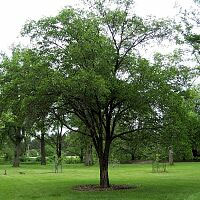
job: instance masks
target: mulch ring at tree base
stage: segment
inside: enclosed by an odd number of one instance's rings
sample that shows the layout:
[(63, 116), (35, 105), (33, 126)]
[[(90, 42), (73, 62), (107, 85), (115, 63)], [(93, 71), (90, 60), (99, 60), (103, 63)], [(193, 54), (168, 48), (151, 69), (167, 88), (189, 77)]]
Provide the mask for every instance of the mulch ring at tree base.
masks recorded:
[(89, 184), (87, 185), (80, 185), (73, 187), (74, 190), (79, 191), (106, 191), (121, 190), (135, 189), (139, 186), (127, 185), (110, 185), (110, 187), (108, 188), (102, 188), (97, 184)]

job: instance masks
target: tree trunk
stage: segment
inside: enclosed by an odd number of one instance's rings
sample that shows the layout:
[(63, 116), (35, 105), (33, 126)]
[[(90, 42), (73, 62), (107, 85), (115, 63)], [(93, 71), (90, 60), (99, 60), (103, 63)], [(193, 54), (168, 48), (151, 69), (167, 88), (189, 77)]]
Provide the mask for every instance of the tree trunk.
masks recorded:
[(62, 154), (62, 137), (59, 133), (59, 135), (57, 135), (57, 140), (56, 149), (56, 153), (58, 158), (61, 158)]
[[(96, 150), (98, 157), (99, 161), (100, 173), (100, 187), (103, 188), (108, 188), (110, 187), (108, 171), (108, 165), (109, 157), (110, 147), (112, 140), (113, 139), (109, 136), (111, 135), (109, 131), (110, 130), (106, 131), (106, 137), (104, 141), (103, 134), (102, 132), (100, 132), (100, 138), (92, 137), (93, 141), (93, 144)], [(109, 125), (108, 126), (109, 128)]]
[(108, 170), (108, 157), (107, 155), (105, 156), (104, 154), (103, 158), (99, 158), (100, 172), (100, 187), (102, 188), (106, 188), (110, 187), (109, 181)]
[(85, 154), (85, 160), (84, 158), (85, 164), (86, 166), (90, 166), (93, 165), (92, 149), (92, 145), (90, 144), (88, 145), (87, 146)]
[(41, 133), (41, 137), (40, 141), (41, 145), (41, 165), (46, 165), (46, 158), (45, 143), (45, 134), (43, 133)]
[(81, 146), (80, 154), (79, 158), (80, 156), (80, 162), (83, 163), (83, 148)]
[(193, 160), (197, 160), (198, 158), (198, 153), (197, 149), (192, 149), (193, 159)]
[(15, 146), (14, 152), (13, 167), (19, 167), (20, 163), (20, 156), (21, 142), (23, 138), (24, 132), (25, 130), (18, 127), (15, 127), (15, 137), (13, 141)]
[(14, 154), (13, 167), (19, 167), (20, 163), (20, 148), (21, 144), (20, 146), (21, 142), (21, 139), (17, 138), (19, 139), (16, 139), (15, 147)]
[(173, 165), (174, 164), (173, 157), (173, 147), (171, 145), (169, 148), (169, 165)]
[(133, 152), (131, 155), (131, 160), (135, 160), (135, 156)]

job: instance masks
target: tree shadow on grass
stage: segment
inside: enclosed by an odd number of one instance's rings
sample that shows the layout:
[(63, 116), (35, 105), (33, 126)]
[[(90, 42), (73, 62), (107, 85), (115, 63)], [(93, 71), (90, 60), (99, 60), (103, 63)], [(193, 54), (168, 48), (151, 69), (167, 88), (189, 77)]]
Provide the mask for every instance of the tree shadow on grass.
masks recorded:
[(126, 190), (135, 189), (139, 187), (140, 186), (132, 185), (112, 185), (108, 188), (103, 188), (99, 186), (101, 185), (95, 184), (88, 184), (84, 185), (80, 185), (73, 187), (73, 190), (78, 191), (107, 191), (122, 190)]

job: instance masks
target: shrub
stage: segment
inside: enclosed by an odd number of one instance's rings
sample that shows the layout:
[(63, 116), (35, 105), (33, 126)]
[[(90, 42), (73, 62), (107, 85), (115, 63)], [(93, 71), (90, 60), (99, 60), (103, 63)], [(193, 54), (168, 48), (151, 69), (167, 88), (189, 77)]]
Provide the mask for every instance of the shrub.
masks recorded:
[(65, 156), (63, 159), (63, 163), (68, 164), (76, 164), (81, 163), (81, 161), (79, 157), (80, 156)]

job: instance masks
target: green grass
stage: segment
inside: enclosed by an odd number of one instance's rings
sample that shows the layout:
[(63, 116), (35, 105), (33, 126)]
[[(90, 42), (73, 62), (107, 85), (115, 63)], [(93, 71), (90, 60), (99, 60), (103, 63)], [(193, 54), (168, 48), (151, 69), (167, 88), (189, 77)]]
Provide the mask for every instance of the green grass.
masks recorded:
[[(66, 165), (62, 173), (57, 174), (53, 173), (52, 166), (24, 165), (17, 169), (7, 165), (0, 165), (0, 200), (29, 200), (33, 199), (40, 200), (109, 200), (185, 200), (200, 200), (200, 163), (176, 163), (175, 166), (168, 167), (168, 173), (151, 173), (151, 164), (138, 164), (120, 165), (113, 168), (110, 166), (110, 180), (112, 184), (124, 184), (137, 185), (138, 187), (132, 190), (87, 192), (74, 191), (72, 188), (77, 185), (84, 184), (96, 184), (99, 180), (98, 166), (86, 167), (82, 165)], [(8, 176), (3, 175), (4, 169), (7, 169)], [(25, 174), (21, 174), (18, 172), (25, 172)]]

